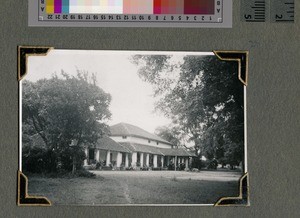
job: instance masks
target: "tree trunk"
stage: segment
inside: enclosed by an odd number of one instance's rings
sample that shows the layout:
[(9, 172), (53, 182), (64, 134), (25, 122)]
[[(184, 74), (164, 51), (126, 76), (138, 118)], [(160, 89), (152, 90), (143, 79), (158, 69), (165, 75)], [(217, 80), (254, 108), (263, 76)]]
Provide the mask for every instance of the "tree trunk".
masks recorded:
[(76, 159), (74, 154), (73, 159), (73, 161), (72, 174), (75, 174), (76, 170)]

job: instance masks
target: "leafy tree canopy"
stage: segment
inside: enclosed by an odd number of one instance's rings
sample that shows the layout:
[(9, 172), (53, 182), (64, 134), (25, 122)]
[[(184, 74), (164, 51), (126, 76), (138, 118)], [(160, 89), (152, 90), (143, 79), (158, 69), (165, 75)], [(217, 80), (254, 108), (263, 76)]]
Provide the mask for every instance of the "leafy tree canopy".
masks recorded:
[(200, 56), (188, 55), (184, 57), (181, 63), (174, 63), (172, 56), (162, 55), (137, 55), (132, 57), (132, 62), (139, 66), (138, 73), (141, 79), (153, 85), (154, 92), (154, 96), (158, 97), (156, 104), (156, 110), (164, 113), (167, 117), (171, 118), (174, 124), (179, 125), (184, 132), (189, 135), (190, 140), (194, 142), (197, 154), (204, 155), (210, 159), (217, 159), (221, 162), (236, 164), (243, 160), (243, 141), (244, 137), (243, 132), (243, 85), (238, 79), (236, 62), (229, 62), (221, 61), (215, 56)]
[[(71, 76), (62, 71), (61, 76), (56, 75), (49, 79), (41, 79), (36, 82), (32, 82), (25, 80), (22, 83), (22, 114), (23, 142), (24, 146), (32, 144), (33, 135), (41, 137), (43, 146), (49, 154), (48, 162), (52, 163), (50, 171), (55, 171), (59, 162), (71, 165), (67, 160), (72, 160), (73, 156), (83, 160), (82, 149), (78, 148), (84, 144), (94, 143), (104, 134), (108, 132), (108, 127), (105, 123), (111, 116), (109, 109), (111, 98), (110, 94), (104, 92), (101, 88), (96, 85), (95, 76), (89, 77), (87, 73), (77, 72), (77, 76)], [(71, 143), (75, 148), (77, 145), (77, 150), (71, 148)]]
[(183, 142), (182, 144), (183, 138), (181, 137), (184, 137), (180, 128), (175, 126), (163, 126), (156, 128), (155, 133), (155, 134), (159, 136), (163, 139), (169, 142), (173, 145), (177, 147), (181, 147), (183, 146)]

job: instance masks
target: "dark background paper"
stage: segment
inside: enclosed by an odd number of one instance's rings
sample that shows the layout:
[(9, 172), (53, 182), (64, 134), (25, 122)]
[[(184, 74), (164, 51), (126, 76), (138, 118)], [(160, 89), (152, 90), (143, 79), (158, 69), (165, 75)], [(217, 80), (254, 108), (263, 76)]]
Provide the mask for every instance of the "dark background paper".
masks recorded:
[[(0, 135), (0, 194), (1, 200), (0, 217), (154, 217), (295, 217), (300, 214), (298, 210), (299, 198), (299, 182), (300, 144), (299, 140), (300, 104), (299, 40), (299, 2), (296, 2), (296, 18), (295, 23), (246, 23), (240, 21), (240, 1), (234, 0), (233, 5), (234, 16), (232, 29), (127, 28), (29, 28), (27, 21), (27, 0), (9, 0), (0, 2), (0, 25), (1, 71), (0, 88), (1, 92)], [(16, 202), (17, 176), (18, 164), (18, 93), (17, 70), (17, 45), (32, 45), (51, 46), (64, 49), (104, 49), (117, 50), (121, 49), (140, 50), (202, 51), (223, 50), (250, 50), (249, 69), (249, 84), (247, 88), (248, 132), (248, 167), (250, 182), (250, 207), (226, 207), (222, 208), (177, 206), (163, 207), (159, 206), (155, 207), (117, 207), (59, 206), (47, 208), (39, 207), (17, 207)]]

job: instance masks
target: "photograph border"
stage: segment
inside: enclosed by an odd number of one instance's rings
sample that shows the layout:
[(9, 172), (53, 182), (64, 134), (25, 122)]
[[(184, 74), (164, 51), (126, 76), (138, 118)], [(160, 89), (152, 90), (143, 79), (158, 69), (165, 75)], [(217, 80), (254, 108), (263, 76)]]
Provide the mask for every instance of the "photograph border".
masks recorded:
[[(248, 84), (248, 73), (249, 51), (230, 51), (214, 50), (213, 52), (220, 60), (227, 61), (233, 61), (238, 62), (238, 78), (244, 86), (244, 131), (245, 135), (244, 144), (244, 148), (245, 167), (243, 176), (239, 180), (239, 196), (233, 197), (223, 197), (218, 200), (215, 204), (206, 204), (205, 206), (250, 206), (249, 197), (249, 176), (247, 166), (247, 128), (246, 121), (247, 123), (246, 114), (246, 87)], [(45, 197), (39, 196), (30, 196), (28, 193), (28, 180), (26, 176), (22, 173), (21, 159), (22, 151), (20, 147), (21, 141), (22, 140), (20, 136), (22, 132), (20, 122), (19, 125), (19, 157), (18, 161), (19, 167), (17, 179), (18, 179), (17, 188), (17, 206), (52, 206), (51, 201)], [(45, 56), (55, 47), (47, 46), (18, 46), (18, 67), (17, 78), (19, 82), (24, 78), (27, 73), (28, 67), (28, 56)], [(182, 204), (182, 206), (204, 206), (203, 204)], [(176, 204), (170, 204), (169, 206), (179, 206)], [(131, 205), (123, 205), (126, 206), (136, 206), (136, 204)], [(150, 204), (140, 204), (143, 206), (147, 206)], [(99, 205), (102, 206), (112, 206), (110, 205)], [(20, 84), (19, 86), (19, 94), (20, 92)], [(151, 206), (159, 206), (160, 204), (156, 205)], [(20, 116), (20, 110), (19, 112), (19, 118)], [(21, 106), (19, 101), (20, 108)]]

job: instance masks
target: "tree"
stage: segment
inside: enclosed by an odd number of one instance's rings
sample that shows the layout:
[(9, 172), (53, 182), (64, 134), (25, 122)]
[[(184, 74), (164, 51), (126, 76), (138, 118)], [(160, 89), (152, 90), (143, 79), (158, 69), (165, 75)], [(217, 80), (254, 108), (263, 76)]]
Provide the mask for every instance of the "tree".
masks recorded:
[(220, 61), (216, 56), (208, 56), (190, 55), (184, 56), (181, 63), (174, 64), (171, 56), (153, 55), (140, 56), (132, 56), (132, 61), (140, 67), (138, 73), (142, 80), (147, 82), (153, 85), (154, 92), (154, 96), (159, 98), (156, 104), (156, 110), (163, 113), (168, 117), (172, 119), (173, 123), (180, 126), (182, 130), (188, 134), (190, 139), (194, 142), (196, 154), (201, 156), (204, 155), (210, 160), (217, 159), (221, 162), (233, 163), (233, 161), (229, 161), (229, 157), (236, 162), (243, 161), (243, 141), (244, 137), (243, 130), (244, 121), (243, 114), (243, 84), (238, 80), (237, 71), (237, 63), (233, 62)]
[(181, 131), (178, 127), (172, 126), (163, 126), (156, 128), (155, 133), (155, 134), (159, 136), (163, 139), (169, 142), (176, 147), (181, 147), (182, 145), (182, 136), (183, 138)]
[[(32, 82), (25, 80), (22, 83), (22, 120), (23, 142), (23, 147), (27, 147), (27, 151), (30, 152), (30, 146), (35, 142), (34, 138), (38, 138), (41, 140), (36, 146), (44, 149), (45, 153), (44, 160), (47, 166), (45, 170), (52, 172), (56, 172), (59, 167), (68, 171), (72, 170), (73, 165), (75, 159), (77, 165), (80, 165), (85, 157), (82, 145), (93, 144), (104, 134), (108, 132), (108, 127), (105, 123), (111, 116), (109, 109), (111, 98), (109, 94), (104, 92), (100, 87), (96, 86), (95, 77), (91, 83), (87, 73), (77, 72), (77, 76), (71, 76), (62, 71), (61, 77), (55, 76), (49, 79), (41, 79), (36, 82)], [(23, 152), (25, 159), (25, 164), (27, 154)], [(73, 146), (69, 145), (73, 142)], [(26, 165), (24, 167), (26, 171)]]

